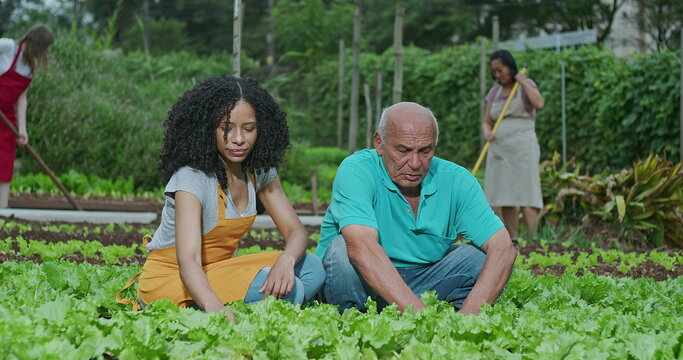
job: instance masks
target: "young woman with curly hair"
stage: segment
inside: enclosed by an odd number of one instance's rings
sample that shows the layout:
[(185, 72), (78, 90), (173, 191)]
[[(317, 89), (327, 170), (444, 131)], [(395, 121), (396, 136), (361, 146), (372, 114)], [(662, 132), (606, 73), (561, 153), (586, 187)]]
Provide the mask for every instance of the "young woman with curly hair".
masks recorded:
[(10, 183), (13, 177), (13, 170), (17, 144), (23, 146), (28, 143), (28, 136), (26, 123), (27, 97), (27, 90), (32, 81), (35, 71), (39, 69), (43, 70), (47, 69), (47, 55), (49, 46), (54, 42), (54, 35), (45, 25), (35, 25), (23, 36), (18, 40), (6, 38), (0, 38), (0, 110), (18, 131), (18, 137), (4, 123), (0, 121), (0, 208), (7, 208), (10, 190)]
[[(169, 299), (181, 307), (191, 306), (210, 312), (222, 311), (234, 322), (232, 312), (224, 304), (239, 300), (254, 302), (270, 295), (296, 303), (304, 303), (313, 299), (324, 279), (324, 271), (318, 257), (305, 253), (308, 235), (284, 193), (276, 171), (289, 144), (289, 135), (284, 113), (269, 94), (252, 79), (218, 76), (205, 80), (183, 95), (172, 108), (165, 123), (165, 136), (161, 152), (159, 168), (166, 184), (165, 191), (166, 198), (159, 227), (146, 247), (149, 254), (141, 272), (136, 302), (116, 297), (122, 303), (132, 303), (135, 310), (159, 299)], [(252, 225), (256, 215), (256, 195), (260, 199), (286, 241), (285, 251), (234, 257), (239, 241)]]

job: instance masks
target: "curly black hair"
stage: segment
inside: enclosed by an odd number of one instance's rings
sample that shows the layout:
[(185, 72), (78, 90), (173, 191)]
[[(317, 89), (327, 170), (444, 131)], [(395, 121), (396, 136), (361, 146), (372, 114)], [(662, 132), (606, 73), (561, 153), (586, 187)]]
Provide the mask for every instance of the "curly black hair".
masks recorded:
[(222, 187), (226, 189), (228, 184), (225, 167), (219, 156), (216, 138), (216, 130), (222, 120), (229, 116), (236, 103), (242, 100), (250, 104), (255, 111), (258, 133), (256, 142), (252, 151), (241, 164), (245, 171), (260, 173), (272, 167), (277, 169), (284, 158), (284, 152), (290, 145), (289, 131), (286, 121), (286, 114), (278, 105), (270, 94), (253, 79), (221, 75), (208, 78), (183, 94), (172, 107), (164, 124), (165, 130), (158, 168), (165, 184), (169, 181), (172, 175), (180, 168), (186, 166), (202, 171), (209, 176), (215, 175)]

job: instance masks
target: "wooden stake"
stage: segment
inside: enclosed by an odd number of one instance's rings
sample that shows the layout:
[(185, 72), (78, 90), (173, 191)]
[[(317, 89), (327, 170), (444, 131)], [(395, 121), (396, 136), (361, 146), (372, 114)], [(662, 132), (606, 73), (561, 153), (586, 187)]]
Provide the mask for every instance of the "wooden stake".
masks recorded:
[(240, 63), (241, 49), (241, 41), (242, 19), (242, 4), (241, 0), (234, 0), (233, 27), (233, 43), (232, 66), (232, 75), (236, 77), (240, 77), (241, 75)]
[(493, 50), (495, 51), (499, 49), (499, 36), (500, 32), (499, 21), (499, 16), (495, 15), (492, 20), (493, 24), (492, 25), (492, 30)]
[[(67, 198), (67, 199), (77, 211), (83, 209), (77, 204), (68, 191), (55, 176), (39, 155), (36, 153), (30, 145), (27, 144), (23, 146), (29, 153), (38, 163), (51, 179), (59, 189)], [(19, 135), (17, 129), (13, 126), (9, 120), (1, 110), (0, 112), (0, 117), (2, 120), (13, 133), (17, 138)]]
[(348, 151), (350, 155), (356, 151), (358, 130), (358, 110), (360, 74), (360, 61), (361, 19), (361, 0), (355, 0), (356, 7), (354, 17), (353, 59), (352, 81), (351, 96), (351, 105), (349, 127)]
[(373, 132), (378, 128), (380, 118), (382, 109), (382, 74), (380, 70), (376, 70), (375, 73), (375, 122)]
[[(482, 121), (484, 117), (485, 106), (485, 102), (487, 79), (487, 70), (488, 66), (486, 57), (487, 39), (485, 38), (481, 38), (480, 59), (480, 94), (479, 92), (480, 100), (480, 121)], [(480, 146), (482, 146), (484, 142), (483, 134), (480, 131)]]
[(344, 49), (344, 40), (340, 38), (339, 43), (339, 51), (338, 92), (338, 98), (337, 121), (337, 147), (342, 149), (342, 145), (343, 141), (342, 137), (343, 135), (343, 117), (344, 85), (344, 64), (345, 60)]
[(317, 216), (319, 212), (318, 206), (317, 183), (317, 170), (314, 168), (311, 173), (311, 188), (312, 206), (313, 216)]
[(372, 112), (370, 94), (370, 89), (368, 84), (364, 84), (364, 94), (366, 109), (366, 116), (367, 120), (366, 129), (366, 148), (369, 149), (371, 148), (372, 140), (372, 123), (373, 125), (372, 116)]
[(403, 20), (405, 13), (405, 8), (397, 6), (395, 10), (394, 39), (394, 45), (395, 65), (394, 72), (393, 99), (394, 104), (401, 101), (402, 94), (403, 72), (403, 47), (402, 43), (403, 37)]

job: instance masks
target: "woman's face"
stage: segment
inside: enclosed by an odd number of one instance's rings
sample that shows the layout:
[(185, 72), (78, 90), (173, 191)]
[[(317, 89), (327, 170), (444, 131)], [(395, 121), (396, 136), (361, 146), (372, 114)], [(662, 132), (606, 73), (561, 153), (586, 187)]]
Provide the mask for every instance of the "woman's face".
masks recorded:
[(512, 81), (511, 72), (510, 68), (504, 65), (500, 59), (495, 59), (490, 62), (491, 75), (501, 84), (504, 85), (510, 84)]
[(240, 100), (235, 106), (230, 114), (230, 118), (222, 120), (216, 130), (216, 136), (217, 146), (221, 159), (228, 164), (238, 164), (245, 160), (254, 147), (257, 139), (258, 130), (255, 112), (252, 106), (247, 102)]

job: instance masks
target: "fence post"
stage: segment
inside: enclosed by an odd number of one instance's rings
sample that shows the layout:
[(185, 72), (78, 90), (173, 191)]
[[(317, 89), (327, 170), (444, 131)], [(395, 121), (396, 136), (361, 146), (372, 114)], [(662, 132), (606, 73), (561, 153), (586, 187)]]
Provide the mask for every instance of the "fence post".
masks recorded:
[(395, 63), (394, 74), (393, 97), (393, 103), (401, 102), (402, 93), (403, 71), (403, 58), (402, 60), (403, 50), (402, 42), (403, 34), (403, 18), (405, 14), (405, 8), (397, 6), (395, 10), (394, 39), (394, 47)]
[(499, 36), (500, 32), (499, 28), (499, 17), (495, 14), (492, 19), (493, 24), (492, 25), (492, 30), (493, 50), (495, 51), (499, 49)]
[(342, 137), (343, 135), (343, 112), (344, 90), (344, 62), (345, 58), (344, 53), (344, 40), (340, 38), (339, 43), (339, 62), (338, 81), (339, 79), (338, 88), (338, 97), (337, 120), (337, 147), (341, 149), (343, 141)]
[(236, 77), (241, 77), (240, 64), (241, 40), (242, 18), (242, 5), (241, 0), (234, 0), (233, 27), (233, 38), (232, 71), (232, 75)]
[(382, 109), (382, 74), (380, 70), (375, 70), (375, 123), (373, 131), (373, 136), (375, 131), (378, 127)]
[(356, 149), (358, 130), (358, 105), (360, 74), (360, 60), (361, 16), (361, 0), (355, 0), (356, 7), (354, 17), (353, 59), (352, 81), (351, 98), (351, 104), (349, 128), (348, 150), (349, 154), (353, 153)]
[(366, 129), (366, 148), (369, 149), (371, 148), (372, 130), (372, 123), (373, 125), (372, 116), (372, 112), (370, 94), (370, 90), (369, 86), (366, 82), (364, 85), (364, 94), (366, 109), (366, 116), (367, 120)]
[[(486, 86), (487, 84), (486, 80), (487, 76), (487, 64), (486, 53), (487, 39), (483, 37), (481, 38), (480, 59), (480, 92), (479, 96), (480, 100), (480, 115), (479, 122), (482, 122), (484, 117), (485, 107)], [(483, 133), (479, 130), (480, 147), (483, 146), (484, 139), (483, 137)]]
[(318, 209), (318, 198), (317, 189), (318, 185), (317, 184), (317, 169), (314, 168), (311, 173), (311, 192), (312, 208), (313, 216), (317, 216), (319, 212)]

